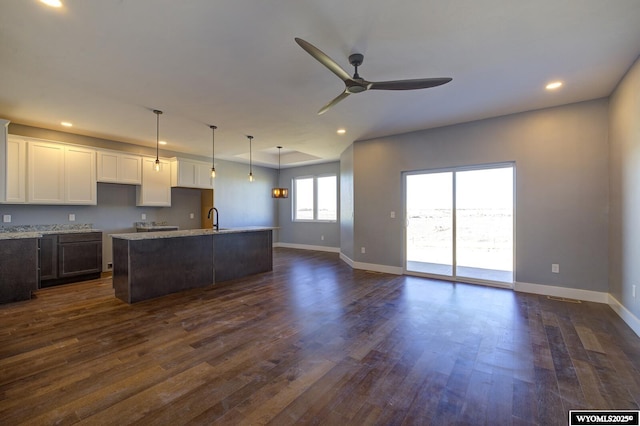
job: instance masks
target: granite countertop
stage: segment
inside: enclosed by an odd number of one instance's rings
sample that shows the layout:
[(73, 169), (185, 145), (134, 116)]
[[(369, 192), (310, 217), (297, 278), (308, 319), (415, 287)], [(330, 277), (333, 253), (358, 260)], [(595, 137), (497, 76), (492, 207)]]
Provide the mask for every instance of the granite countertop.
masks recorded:
[(145, 230), (177, 230), (180, 228), (176, 225), (171, 225), (164, 221), (162, 222), (134, 222), (134, 226), (138, 229)]
[(169, 231), (163, 231), (147, 233), (146, 232), (138, 233), (109, 234), (113, 238), (117, 238), (127, 240), (140, 240), (155, 239), (172, 238), (208, 235), (249, 232), (279, 229), (276, 227), (252, 226), (247, 226), (249, 227), (225, 228), (219, 230), (209, 229), (198, 229)]
[(72, 225), (60, 224), (55, 224), (51, 225), (26, 225), (4, 226), (0, 227), (0, 239), (36, 238), (40, 238), (44, 235), (53, 234), (80, 233), (87, 232), (102, 232), (101, 230), (93, 228), (93, 224), (76, 224)]
[(0, 240), (24, 239), (33, 238), (38, 238), (42, 237), (42, 233), (36, 232), (0, 232)]

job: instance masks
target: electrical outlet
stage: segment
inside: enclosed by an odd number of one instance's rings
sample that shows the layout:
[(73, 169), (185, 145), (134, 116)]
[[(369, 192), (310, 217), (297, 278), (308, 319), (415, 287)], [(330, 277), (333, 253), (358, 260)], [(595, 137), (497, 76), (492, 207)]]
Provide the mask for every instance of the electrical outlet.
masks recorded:
[(364, 254), (366, 253), (366, 251), (365, 247), (361, 247), (361, 253)]
[(12, 219), (11, 215), (7, 214), (3, 215), (3, 222), (6, 223), (10, 223)]
[(554, 273), (559, 273), (559, 264), (552, 264), (551, 272)]
[(191, 218), (189, 219), (194, 219), (194, 213), (190, 213), (189, 217)]
[(325, 238), (323, 234), (321, 237), (321, 241), (322, 239), (324, 241)]
[(72, 213), (68, 215), (68, 220), (72, 222), (76, 220), (76, 218), (75, 214)]
[(141, 215), (141, 220), (146, 220), (146, 215), (147, 214), (143, 213)]
[(107, 270), (112, 270), (113, 267), (113, 263), (112, 262), (108, 262), (107, 265)]

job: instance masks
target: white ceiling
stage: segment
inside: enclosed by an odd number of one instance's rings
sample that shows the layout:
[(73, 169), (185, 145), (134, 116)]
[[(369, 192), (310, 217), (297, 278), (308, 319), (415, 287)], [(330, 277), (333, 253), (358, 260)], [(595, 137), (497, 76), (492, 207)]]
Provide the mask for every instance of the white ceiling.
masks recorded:
[[(206, 156), (211, 156), (211, 124), (216, 124), (216, 157), (245, 162), (248, 152), (247, 135), (254, 135), (253, 149), (262, 164), (277, 164), (277, 145), (284, 146), (282, 166), (338, 159), (341, 152), (354, 141), (608, 96), (640, 52), (640, 0), (395, 0), (286, 0), (264, 1), (236, 0), (64, 0), (60, 10), (44, 6), (37, 0), (3, 0), (0, 15), (0, 117), (24, 124), (65, 131), (60, 121), (74, 122), (71, 132), (155, 147), (156, 118), (151, 109), (161, 109), (160, 138), (169, 141), (166, 149)], [(347, 58), (354, 51), (365, 55), (360, 75), (370, 81), (452, 76), (453, 82), (436, 88), (412, 91), (372, 91), (350, 96), (320, 117), (315, 113), (344, 89), (343, 83), (296, 44), (293, 37), (300, 37), (317, 46), (352, 74)], [(543, 90), (546, 83), (558, 79), (565, 83), (556, 93)], [(339, 126), (348, 129), (344, 136), (335, 133)]]

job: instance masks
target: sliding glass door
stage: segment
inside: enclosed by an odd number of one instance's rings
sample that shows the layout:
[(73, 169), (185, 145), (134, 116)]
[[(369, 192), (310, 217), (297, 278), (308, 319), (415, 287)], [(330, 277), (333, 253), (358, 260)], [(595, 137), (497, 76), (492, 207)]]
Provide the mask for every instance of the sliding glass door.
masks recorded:
[(405, 180), (406, 196), (406, 212), (407, 224), (406, 245), (406, 270), (431, 274), (452, 276), (453, 272), (453, 245), (454, 241), (453, 226), (453, 173), (448, 172), (440, 173), (418, 174), (407, 175)]
[(410, 273), (474, 280), (484, 282), (513, 283), (513, 164), (478, 168), (463, 168), (444, 171), (409, 173), (405, 175), (406, 251), (405, 270)]

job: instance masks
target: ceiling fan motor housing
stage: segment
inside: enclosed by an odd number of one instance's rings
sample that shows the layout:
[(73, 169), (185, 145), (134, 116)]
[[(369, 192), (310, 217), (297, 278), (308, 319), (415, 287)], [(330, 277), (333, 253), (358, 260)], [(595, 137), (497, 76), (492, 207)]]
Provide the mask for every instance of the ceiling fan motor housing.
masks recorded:
[(349, 56), (349, 62), (352, 66), (356, 67), (360, 66), (363, 62), (363, 58), (364, 58), (363, 54), (358, 53), (354, 53)]

